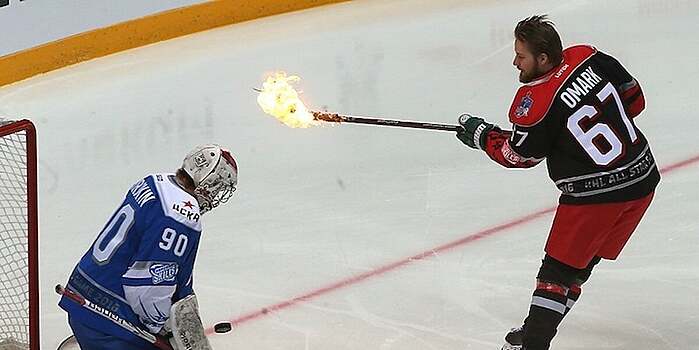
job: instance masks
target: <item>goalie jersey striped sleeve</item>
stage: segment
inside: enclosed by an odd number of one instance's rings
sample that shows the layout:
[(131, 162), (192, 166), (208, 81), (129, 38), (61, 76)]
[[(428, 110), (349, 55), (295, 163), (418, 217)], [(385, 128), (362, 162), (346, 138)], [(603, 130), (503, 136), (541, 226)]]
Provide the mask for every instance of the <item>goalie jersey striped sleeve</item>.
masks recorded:
[[(201, 233), (200, 214), (196, 199), (176, 183), (174, 174), (153, 174), (139, 181), (128, 190), (124, 199), (72, 272), (66, 287), (135, 325), (154, 333), (160, 331), (168, 318), (173, 303), (193, 293), (192, 284), (192, 273)], [(63, 297), (59, 303), (60, 307), (67, 311), (71, 319), (126, 340), (135, 340), (136, 336), (124, 330), (107, 319), (88, 310)]]

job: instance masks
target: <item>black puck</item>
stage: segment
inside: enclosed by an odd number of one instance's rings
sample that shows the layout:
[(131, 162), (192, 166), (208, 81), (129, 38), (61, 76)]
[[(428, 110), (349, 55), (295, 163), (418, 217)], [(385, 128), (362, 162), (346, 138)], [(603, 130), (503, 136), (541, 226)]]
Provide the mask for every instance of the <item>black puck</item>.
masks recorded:
[(217, 333), (226, 333), (231, 331), (232, 329), (232, 324), (229, 322), (220, 322), (216, 324), (215, 323), (214, 330)]

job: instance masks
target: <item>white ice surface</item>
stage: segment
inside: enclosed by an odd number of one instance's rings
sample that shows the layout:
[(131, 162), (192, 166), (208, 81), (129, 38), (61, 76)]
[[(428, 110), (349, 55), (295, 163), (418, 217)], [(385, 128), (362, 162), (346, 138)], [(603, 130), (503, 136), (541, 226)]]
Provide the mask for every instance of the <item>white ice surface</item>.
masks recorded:
[[(451, 133), (350, 125), (289, 129), (259, 111), (252, 88), (259, 86), (267, 73), (278, 69), (302, 76), (303, 97), (310, 106), (344, 113), (452, 123), (462, 111), (476, 113), (505, 126), (506, 113), (518, 84), (512, 63), (512, 28), (517, 21), (532, 14), (550, 12), (566, 44), (588, 42), (620, 59), (642, 84), (649, 106), (637, 122), (650, 140), (661, 167), (698, 155), (696, 82), (699, 78), (698, 2), (686, 0), (550, 1), (455, 1), (357, 1), (244, 23), (193, 35), (77, 65), (0, 89), (0, 114), (30, 117), (38, 127), (40, 155), (41, 305), (42, 345), (51, 350), (70, 332), (51, 288), (63, 281), (133, 182), (149, 172), (175, 170), (186, 151), (198, 143), (217, 142), (232, 148), (240, 166), (240, 188), (230, 203), (206, 215), (195, 280), (205, 324), (239, 317), (459, 239), (479, 231), (555, 205), (558, 195), (543, 166), (527, 171), (508, 171), (459, 143)], [(552, 215), (543, 217), (370, 278), (323, 293), (304, 302), (244, 322), (232, 333), (211, 337), (216, 349), (415, 349), (499, 349), (504, 333), (524, 318)], [(699, 252), (699, 165), (693, 164), (664, 175), (654, 203), (618, 262), (600, 264), (554, 342), (555, 349), (699, 349)]]

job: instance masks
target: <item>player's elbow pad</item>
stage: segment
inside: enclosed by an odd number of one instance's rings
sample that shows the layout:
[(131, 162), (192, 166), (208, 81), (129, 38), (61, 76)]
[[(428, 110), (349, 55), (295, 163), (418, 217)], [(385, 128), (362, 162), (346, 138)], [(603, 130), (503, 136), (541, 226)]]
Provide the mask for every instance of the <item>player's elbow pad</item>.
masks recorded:
[(635, 79), (628, 83), (624, 84), (620, 87), (622, 100), (626, 108), (627, 115), (631, 118), (633, 118), (639, 115), (645, 108), (645, 98), (642, 89), (638, 83)]

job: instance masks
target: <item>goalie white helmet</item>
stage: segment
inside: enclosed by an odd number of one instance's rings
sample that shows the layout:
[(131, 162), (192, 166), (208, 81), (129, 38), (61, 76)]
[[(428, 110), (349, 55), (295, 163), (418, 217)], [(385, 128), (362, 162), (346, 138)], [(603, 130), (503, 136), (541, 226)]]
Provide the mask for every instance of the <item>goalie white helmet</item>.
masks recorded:
[(199, 146), (192, 150), (184, 159), (182, 167), (188, 175), (192, 178), (195, 187), (194, 192), (199, 204), (200, 212), (204, 213), (229, 200), (236, 188), (238, 175), (238, 170), (236, 162), (228, 150), (214, 144), (208, 144)]

